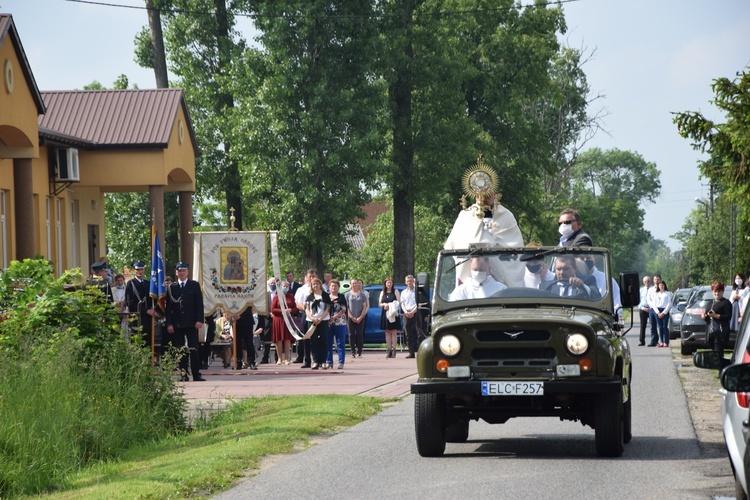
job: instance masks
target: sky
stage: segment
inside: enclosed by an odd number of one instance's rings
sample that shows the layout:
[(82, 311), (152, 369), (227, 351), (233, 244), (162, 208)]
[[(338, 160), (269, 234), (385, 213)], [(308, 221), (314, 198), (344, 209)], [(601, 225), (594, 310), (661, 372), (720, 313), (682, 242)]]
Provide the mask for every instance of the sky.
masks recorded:
[[(568, 0), (563, 5), (569, 32), (561, 37), (565, 44), (584, 51), (590, 56), (584, 68), (593, 95), (603, 95), (593, 104), (592, 112), (602, 111), (604, 132), (600, 132), (585, 146), (631, 151), (654, 163), (660, 172), (661, 191), (655, 203), (646, 205), (645, 227), (654, 237), (665, 241), (673, 251), (681, 247), (671, 236), (681, 230), (686, 218), (698, 205), (696, 198), (708, 201), (709, 191), (707, 179), (700, 179), (697, 163), (702, 156), (677, 134), (671, 112), (698, 111), (719, 122), (723, 118), (710, 103), (713, 96), (710, 85), (718, 77), (735, 78), (737, 73), (750, 65), (750, 0)], [(140, 88), (155, 88), (153, 72), (134, 63), (134, 37), (148, 22), (143, 0), (91, 0), (97, 2), (138, 7), (124, 8), (63, 0), (0, 0), (0, 12), (12, 14), (39, 90), (79, 89), (95, 80), (109, 88), (121, 73)], [(251, 21), (244, 19), (238, 28), (250, 34)]]

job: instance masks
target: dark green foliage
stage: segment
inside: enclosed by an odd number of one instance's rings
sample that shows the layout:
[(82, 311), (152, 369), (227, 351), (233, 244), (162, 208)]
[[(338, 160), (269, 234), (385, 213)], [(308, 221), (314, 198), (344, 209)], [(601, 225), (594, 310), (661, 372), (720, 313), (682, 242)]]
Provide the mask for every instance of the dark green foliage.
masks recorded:
[[(712, 102), (722, 113), (726, 120), (724, 123), (718, 123), (704, 117), (702, 113), (690, 111), (675, 114), (674, 121), (681, 136), (691, 140), (695, 149), (708, 154), (709, 158), (698, 163), (702, 175), (707, 178), (715, 189), (723, 194), (730, 202), (735, 202), (737, 223), (732, 236), (736, 242), (734, 269), (728, 269), (731, 278), (736, 271), (745, 274), (750, 270), (750, 239), (747, 235), (750, 224), (750, 165), (747, 160), (750, 156), (750, 74), (745, 68), (733, 81), (728, 78), (717, 78), (712, 85), (715, 97)], [(732, 232), (731, 218), (723, 220), (728, 224), (722, 228), (726, 232)], [(686, 222), (686, 231), (698, 225), (698, 220)], [(690, 240), (689, 233), (683, 232), (681, 242), (686, 243)], [(711, 266), (714, 273), (721, 267)], [(690, 244), (695, 247), (700, 245), (697, 241)], [(704, 271), (702, 275), (711, 274)]]
[(117, 316), (96, 286), (83, 286), (79, 276), (70, 271), (57, 280), (48, 261), (27, 259), (22, 262), (14, 261), (0, 277), (0, 364), (3, 368), (0, 372), (0, 497), (39, 493), (62, 486), (70, 473), (95, 462), (116, 458), (136, 444), (161, 438), (185, 428), (182, 413), (184, 402), (180, 394), (176, 392), (171, 373), (174, 363), (164, 356), (161, 369), (151, 367), (150, 352), (124, 340)]

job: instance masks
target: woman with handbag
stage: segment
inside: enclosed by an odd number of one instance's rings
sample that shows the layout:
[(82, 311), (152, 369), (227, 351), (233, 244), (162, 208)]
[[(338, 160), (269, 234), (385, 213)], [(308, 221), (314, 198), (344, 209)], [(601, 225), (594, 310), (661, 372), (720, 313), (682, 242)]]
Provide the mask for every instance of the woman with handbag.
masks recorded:
[(654, 303), (656, 307), (657, 320), (657, 324), (659, 339), (658, 347), (669, 347), (669, 338), (668, 323), (670, 315), (669, 313), (669, 309), (672, 299), (672, 294), (668, 290), (667, 284), (663, 281), (659, 281), (655, 292)]
[(723, 297), (725, 285), (720, 281), (715, 281), (710, 285), (714, 296), (714, 301), (708, 311), (703, 314), (703, 318), (707, 323), (706, 343), (715, 351), (718, 352), (723, 356), (724, 349), (729, 337), (729, 324), (732, 314), (732, 305), (729, 300)]

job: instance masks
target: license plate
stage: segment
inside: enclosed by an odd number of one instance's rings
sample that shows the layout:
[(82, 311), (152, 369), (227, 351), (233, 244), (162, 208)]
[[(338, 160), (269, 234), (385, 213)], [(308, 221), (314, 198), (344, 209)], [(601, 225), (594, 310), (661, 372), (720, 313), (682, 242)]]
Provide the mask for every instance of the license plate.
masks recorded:
[(483, 397), (485, 396), (513, 395), (518, 396), (536, 396), (544, 394), (544, 386), (543, 382), (520, 381), (483, 381), (481, 387)]

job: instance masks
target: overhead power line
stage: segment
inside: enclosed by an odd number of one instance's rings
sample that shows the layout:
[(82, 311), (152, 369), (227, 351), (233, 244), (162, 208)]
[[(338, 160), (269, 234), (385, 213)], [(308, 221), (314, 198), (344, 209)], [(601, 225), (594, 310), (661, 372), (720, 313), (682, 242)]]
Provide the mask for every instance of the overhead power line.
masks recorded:
[[(378, 14), (344, 15), (329, 14), (327, 15), (293, 14), (263, 15), (232, 11), (232, 15), (237, 17), (260, 18), (280, 18), (297, 19), (301, 18), (340, 19), (366, 19), (395, 18), (402, 17), (402, 14)], [(418, 12), (413, 12), (414, 17), (425, 16), (449, 16), (484, 13), (503, 11), (505, 8), (493, 8)], [(68, 2), (108, 7), (141, 10), (149, 10), (146, 6), (129, 5), (89, 0), (63, 0)], [(209, 15), (214, 15), (215, 11), (207, 11), (183, 9), (156, 9), (163, 13)], [(578, 2), (583, 0), (558, 0), (535, 4), (521, 5), (521, 8), (542, 7)]]

